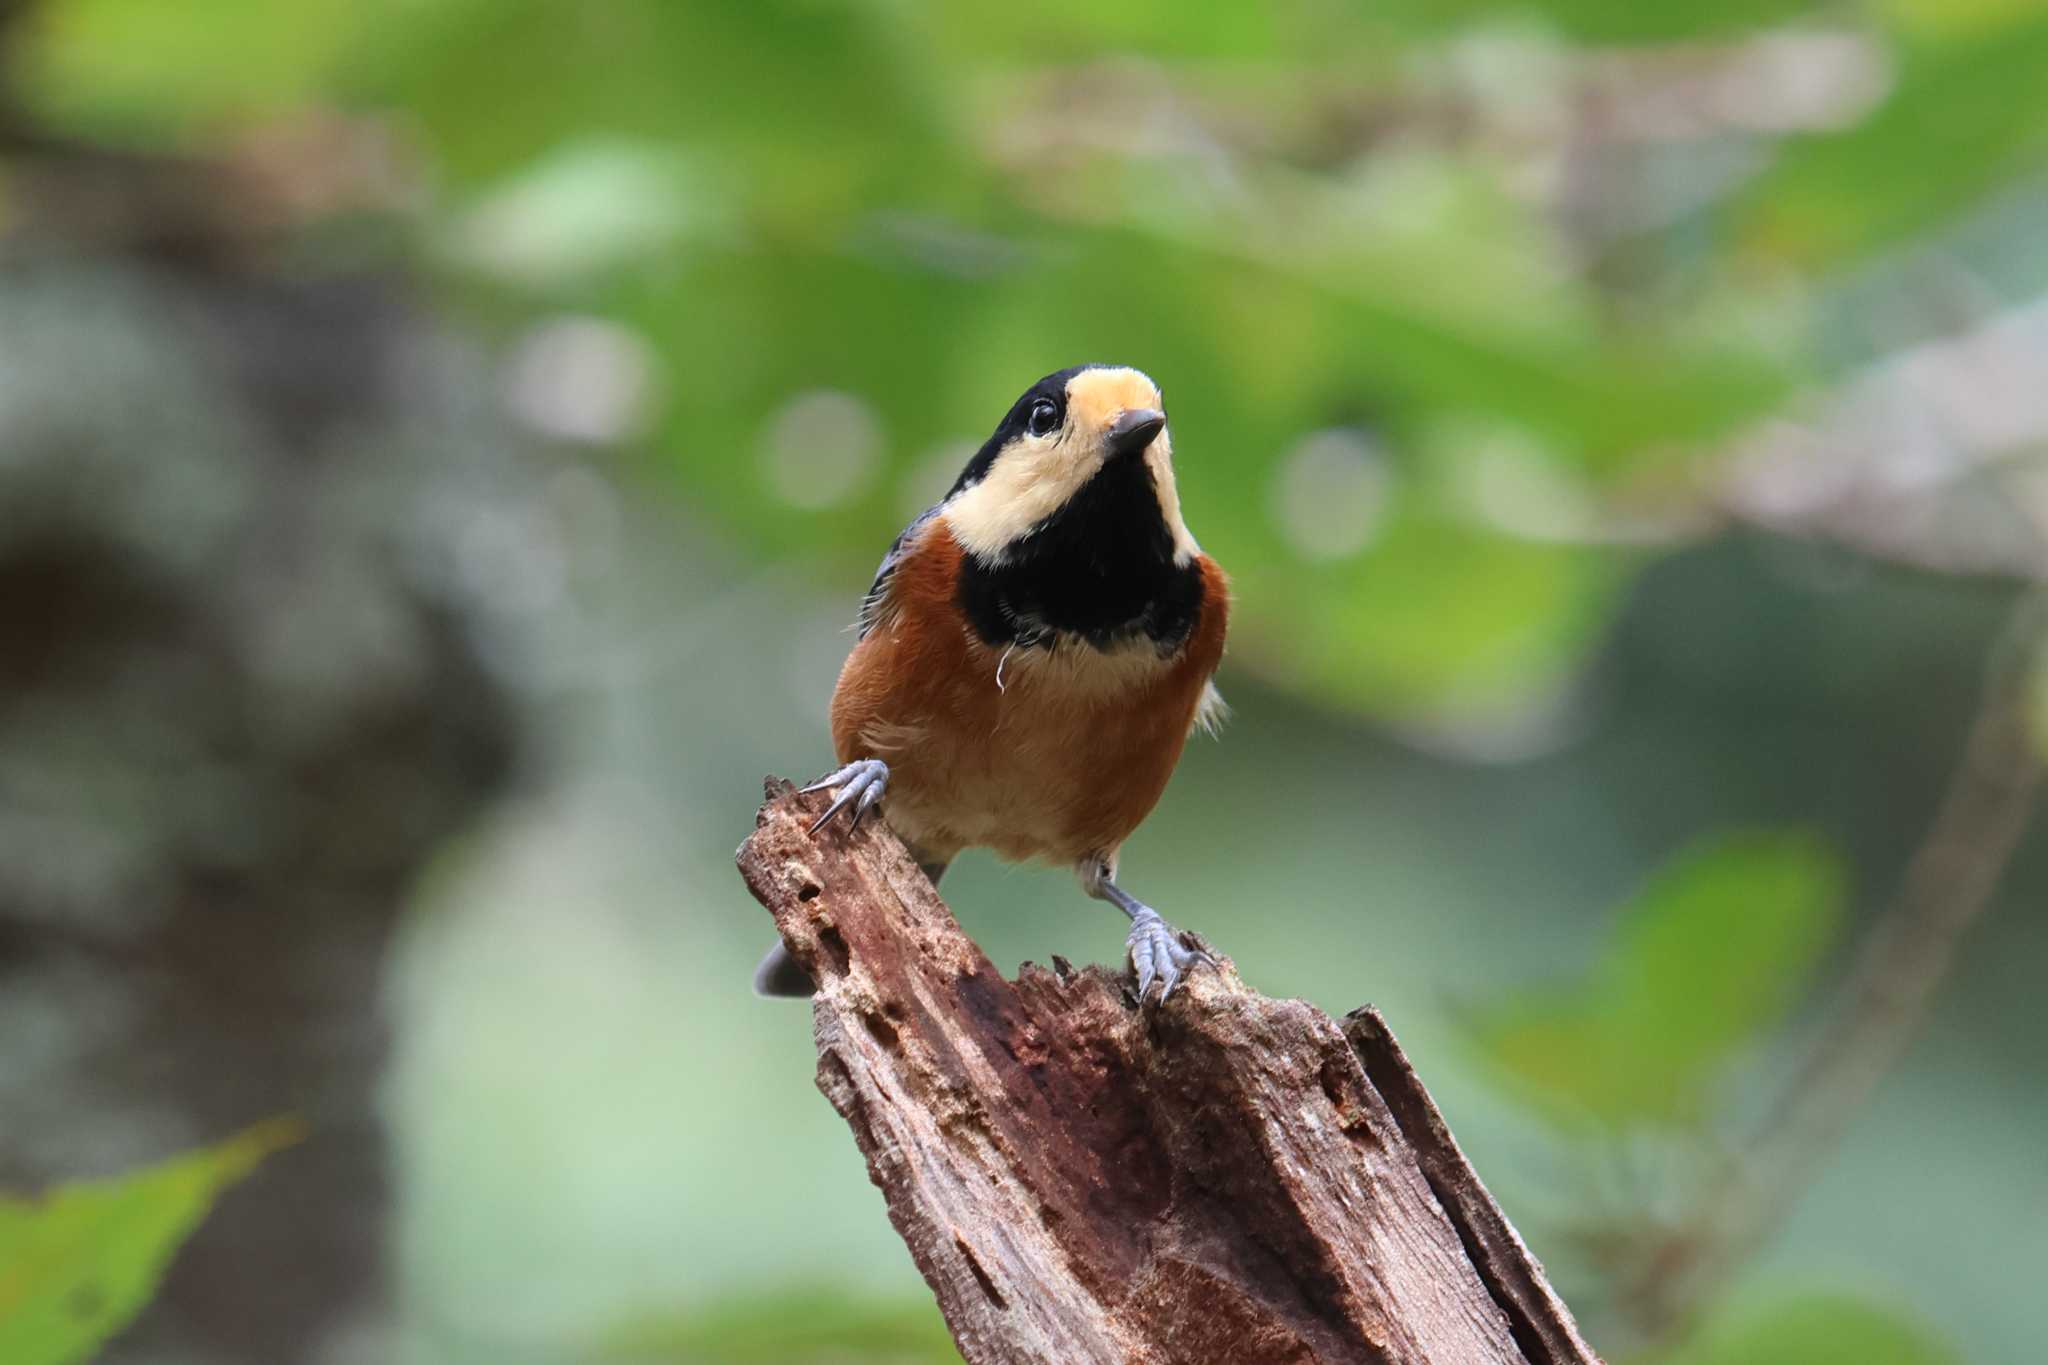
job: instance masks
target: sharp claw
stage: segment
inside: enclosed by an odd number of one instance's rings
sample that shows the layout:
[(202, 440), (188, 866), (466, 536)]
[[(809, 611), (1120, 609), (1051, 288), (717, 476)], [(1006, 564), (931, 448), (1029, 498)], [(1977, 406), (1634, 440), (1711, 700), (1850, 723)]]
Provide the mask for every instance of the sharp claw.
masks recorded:
[(1217, 960), (1209, 951), (1185, 943), (1178, 932), (1149, 908), (1141, 905), (1134, 917), (1128, 952), (1137, 982), (1140, 1004), (1155, 1004), (1152, 987), (1158, 985), (1156, 1003), (1163, 1005), (1199, 966), (1217, 967)]
[(846, 765), (811, 784), (800, 789), (800, 794), (809, 794), (835, 787), (845, 783), (856, 765)]
[(849, 832), (859, 827), (864, 816), (877, 805), (881, 797), (883, 788), (880, 782), (870, 782), (862, 790), (850, 820)]
[(848, 786), (835, 799), (811, 826), (810, 833), (815, 834), (838, 813), (859, 796), (860, 788)]
[(813, 836), (850, 804), (856, 803), (848, 823), (848, 833), (857, 830), (863, 816), (879, 802), (886, 786), (887, 770), (878, 760), (861, 760), (847, 765), (801, 790), (806, 794), (828, 789), (837, 790), (836, 798), (809, 828)]

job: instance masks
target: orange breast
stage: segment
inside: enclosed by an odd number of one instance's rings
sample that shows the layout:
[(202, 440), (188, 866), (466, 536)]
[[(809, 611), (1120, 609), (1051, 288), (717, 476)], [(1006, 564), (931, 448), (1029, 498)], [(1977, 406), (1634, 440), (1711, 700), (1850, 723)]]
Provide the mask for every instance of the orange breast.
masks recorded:
[(831, 724), (840, 759), (880, 757), (892, 767), (884, 809), (890, 824), (923, 859), (944, 861), (964, 847), (986, 846), (1012, 859), (1045, 858), (1063, 862), (1112, 853), (1155, 806), (1181, 754), (1205, 687), (1220, 658), (1227, 624), (1228, 582), (1213, 561), (1198, 556), (1205, 598), (1196, 628), (1179, 651), (1163, 658), (1149, 641), (1107, 652), (1068, 642), (1053, 648), (994, 650), (973, 636), (953, 601), (962, 552), (941, 517), (933, 519), (895, 571), (878, 622), (847, 659), (832, 700)]

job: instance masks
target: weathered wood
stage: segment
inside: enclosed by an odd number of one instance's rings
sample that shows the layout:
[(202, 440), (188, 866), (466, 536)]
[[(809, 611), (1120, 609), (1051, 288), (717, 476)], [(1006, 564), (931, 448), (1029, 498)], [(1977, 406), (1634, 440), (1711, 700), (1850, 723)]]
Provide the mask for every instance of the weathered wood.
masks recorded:
[(737, 861), (793, 953), (820, 984), (813, 1004), (821, 1090), (851, 1126), (894, 1223), (932, 1287), (963, 1355), (973, 1365), (1257, 1365), (1317, 1362), (1585, 1365), (1598, 1361), (1465, 1160), (1377, 1015), (1353, 1016), (1350, 1041), (1331, 1018), (1303, 1002), (1268, 999), (1245, 988), (1230, 964), (1194, 975), (1165, 1007), (1139, 1010), (1120, 971), (1027, 966), (1006, 981), (972, 942), (897, 841), (878, 825), (810, 837), (806, 828), (826, 802), (775, 782)]
[(1476, 1269), (1507, 1317), (1518, 1345), (1531, 1365), (1563, 1365), (1596, 1359), (1565, 1305), (1549, 1284), (1542, 1269), (1462, 1153), (1434, 1101), (1377, 1009), (1367, 1005), (1346, 1016), (1344, 1029), (1372, 1085), (1388, 1105), (1443, 1210), (1457, 1230)]

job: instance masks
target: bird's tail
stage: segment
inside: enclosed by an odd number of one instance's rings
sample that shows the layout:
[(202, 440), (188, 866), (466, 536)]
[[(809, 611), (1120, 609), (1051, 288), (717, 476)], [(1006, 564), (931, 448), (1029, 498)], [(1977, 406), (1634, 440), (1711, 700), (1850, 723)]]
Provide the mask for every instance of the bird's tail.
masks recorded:
[(761, 960), (754, 973), (753, 988), (756, 995), (771, 998), (807, 998), (815, 992), (814, 981), (795, 960), (784, 944), (777, 941)]

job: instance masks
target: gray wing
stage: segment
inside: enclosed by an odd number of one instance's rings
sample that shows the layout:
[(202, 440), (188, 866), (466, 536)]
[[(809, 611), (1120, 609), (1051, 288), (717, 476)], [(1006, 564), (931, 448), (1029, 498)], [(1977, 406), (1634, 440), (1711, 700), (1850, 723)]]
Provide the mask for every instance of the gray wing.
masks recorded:
[(921, 514), (897, 536), (879, 565), (873, 582), (861, 604), (858, 619), (858, 638), (864, 639), (878, 622), (888, 585), (907, 552), (907, 548), (920, 530), (928, 524), (938, 512), (939, 506), (935, 505)]

